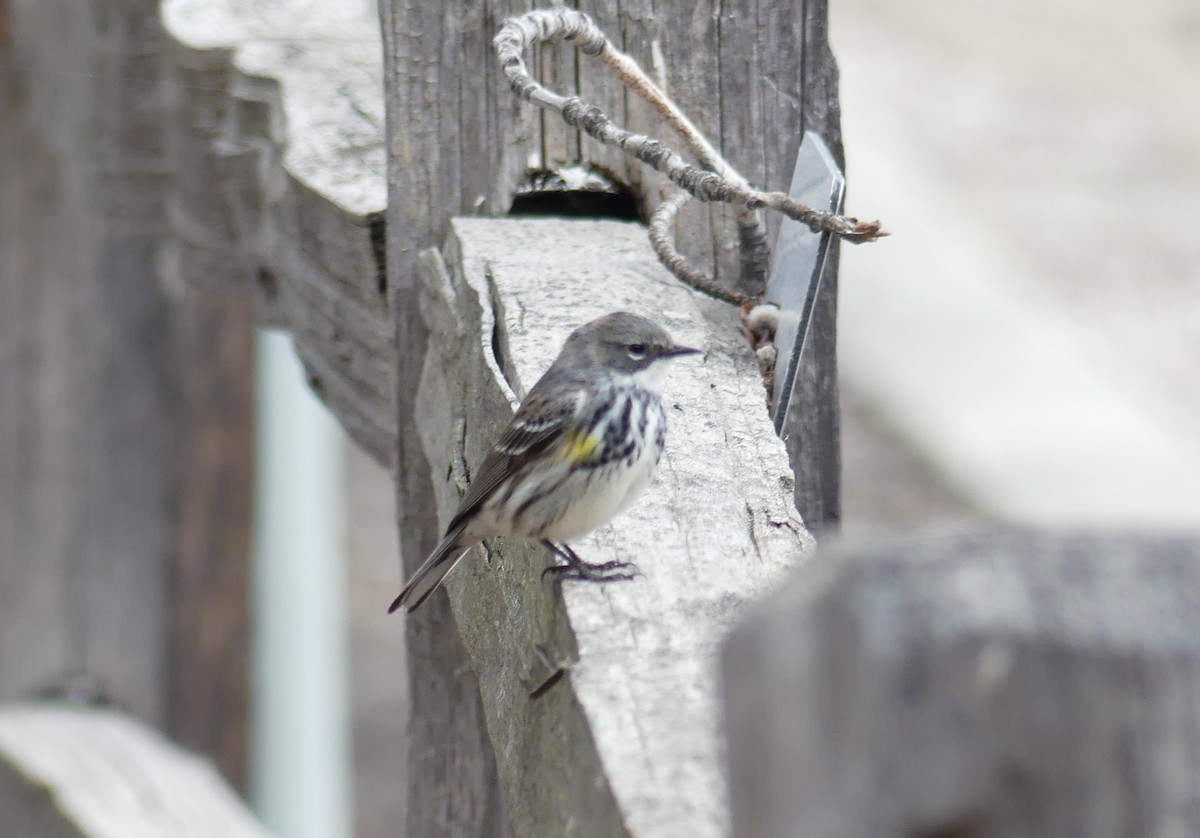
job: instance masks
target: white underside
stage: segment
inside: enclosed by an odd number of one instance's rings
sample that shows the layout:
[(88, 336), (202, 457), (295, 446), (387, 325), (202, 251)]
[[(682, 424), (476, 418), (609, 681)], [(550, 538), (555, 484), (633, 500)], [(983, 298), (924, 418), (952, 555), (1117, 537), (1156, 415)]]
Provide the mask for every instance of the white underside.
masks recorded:
[[(656, 464), (657, 454), (652, 444), (644, 447), (640, 457), (629, 469), (619, 465), (599, 469), (603, 474), (594, 475), (589, 484), (583, 488), (584, 496), (570, 506), (564, 515), (543, 533), (542, 537), (555, 542), (566, 542), (586, 534), (607, 523), (631, 505), (644, 491), (651, 481)], [(579, 473), (577, 483), (587, 480), (586, 473)], [(572, 486), (568, 491), (576, 495), (581, 489)]]
[[(542, 465), (536, 477), (527, 474), (522, 477), (519, 488), (509, 498), (501, 488), (475, 519), (470, 529), (473, 537), (484, 538), (494, 535), (514, 534), (532, 538), (563, 542), (579, 537), (607, 523), (636, 500), (649, 485), (660, 454), (656, 444), (664, 416), (656, 405), (647, 411), (645, 440), (637, 458), (630, 466), (621, 461), (596, 468), (579, 468), (565, 461)], [(530, 498), (540, 498), (526, 508), (515, 522), (498, 515), (495, 506), (502, 502), (511, 510), (521, 509)], [(635, 408), (634, 422), (638, 422), (638, 412)]]

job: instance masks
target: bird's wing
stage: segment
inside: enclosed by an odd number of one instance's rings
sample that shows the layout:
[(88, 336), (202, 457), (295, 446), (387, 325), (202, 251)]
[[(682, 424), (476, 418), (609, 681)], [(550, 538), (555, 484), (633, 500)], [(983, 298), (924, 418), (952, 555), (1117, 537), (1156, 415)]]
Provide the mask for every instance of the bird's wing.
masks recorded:
[(536, 386), (523, 402), (508, 427), (485, 459), (473, 478), (457, 513), (447, 528), (447, 532), (453, 530), (476, 512), (506, 478), (530, 461), (546, 452), (563, 440), (565, 431), (582, 408), (584, 400), (582, 391), (575, 389), (539, 390)]

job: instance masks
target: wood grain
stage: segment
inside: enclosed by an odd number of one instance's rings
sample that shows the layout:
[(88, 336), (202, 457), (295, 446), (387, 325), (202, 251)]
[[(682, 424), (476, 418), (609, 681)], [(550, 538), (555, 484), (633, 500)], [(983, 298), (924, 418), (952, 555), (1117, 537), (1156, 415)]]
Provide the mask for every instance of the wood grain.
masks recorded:
[[(396, 383), (398, 501), (405, 566), (411, 572), (439, 538), (432, 488), (447, 466), (430, 460), (414, 429), (414, 398), (429, 348), (429, 334), (417, 312), (419, 252), (442, 245), (454, 214), (503, 215), (531, 160), (541, 162), (543, 147), (569, 156), (570, 141), (563, 128), (516, 101), (505, 89), (489, 43), (506, 16), (531, 9), (530, 2), (454, 2), (438, 5), (406, 0), (384, 0), (379, 4), (383, 28), (390, 199), (387, 217), (389, 301), (396, 344)], [(771, 88), (753, 103), (746, 95), (723, 101), (715, 67), (722, 62), (713, 5), (651, 2), (579, 3), (625, 49), (666, 83), (688, 112), (751, 181), (773, 188), (786, 188), (806, 118), (813, 127), (836, 130), (835, 90), (829, 86), (810, 91), (804, 74), (832, 56), (814, 47), (806, 69), (800, 52), (785, 50), (779, 59), (765, 48), (737, 58), (728, 47), (727, 91), (740, 80)], [(491, 819), (498, 788), (456, 786), (463, 778), (487, 777), (488, 745), (483, 731), (453, 726), (484, 717), (477, 700), (460, 682), (467, 662), (452, 630), (453, 620), (439, 599), (407, 621), (414, 683), (414, 714), (430, 713), (429, 722), (414, 722), (409, 829), (412, 834), (437, 834), (445, 823), (464, 824), (462, 834), (487, 834), (504, 829)], [(833, 308), (824, 308), (812, 397), (831, 401), (813, 408), (821, 414), (799, 467), (837, 468), (837, 434), (833, 363)], [(820, 47), (824, 29), (802, 22), (825, 14), (823, 3), (752, 2), (725, 28), (752, 27), (755, 34), (742, 39), (780, 45), (799, 34)], [(633, 100), (599, 69), (579, 59), (579, 90), (633, 130), (653, 128), (645, 106)], [(723, 239), (713, 243), (707, 208), (699, 208), (696, 227), (682, 230), (684, 251), (708, 267), (726, 271), (738, 261), (730, 248), (733, 226), (718, 209)], [(585, 139), (582, 161), (613, 172), (633, 186), (647, 210), (661, 198), (658, 177)], [(837, 475), (800, 475), (796, 497), (813, 498), (812, 485), (822, 486), (824, 505), (804, 508), (805, 520), (836, 520)], [(754, 105), (774, 132), (764, 136), (756, 110), (743, 119), (731, 119), (726, 112)], [(571, 59), (546, 55), (541, 61), (561, 79)], [(767, 29), (777, 18), (788, 22), (783, 32)], [(452, 712), (445, 700), (456, 696), (464, 703)], [(754, 144), (763, 149), (743, 159), (744, 151)], [(428, 770), (429, 761), (445, 767), (439, 774)]]
[(177, 294), (230, 290), (253, 295), (258, 321), (289, 329), (313, 387), (353, 437), (380, 463), (391, 466), (396, 433), (391, 411), (391, 330), (388, 324), (382, 229), (385, 195), (380, 43), (376, 23), (360, 4), (241, 4), (226, 0), (172, 0), (163, 5), (163, 19), (170, 37), (165, 72), (170, 180), (167, 208), (173, 234), (160, 259), (165, 284)]
[(172, 838), (267, 838), (267, 834), (207, 762), (170, 744), (154, 730), (111, 710), (75, 708), (54, 705), (20, 704), (0, 707), (0, 830), (6, 835), (38, 836), (42, 838), (129, 838), (133, 836), (162, 836)]
[(164, 236), (162, 190), (162, 122), (154, 98), (142, 95), (156, 80), (161, 43), (155, 4), (149, 0), (106, 0), (79, 4), (12, 4), (6, 9), (11, 40), (0, 43), (0, 166), (3, 170), (0, 332), (0, 383), (0, 567), (0, 699), (21, 696), (86, 675), (152, 725), (165, 722), (170, 560), (174, 549), (172, 456), (177, 417), (168, 303), (154, 271), (155, 253)]
[(0, 329), (10, 342), (0, 356), (5, 391), (0, 399), (0, 498), (0, 564), (1, 588), (0, 698), (82, 690), (114, 701), (208, 753), (238, 782), (245, 759), (245, 573), (248, 527), (250, 320), (236, 293), (207, 301), (206, 308), (177, 306), (159, 282), (158, 255), (166, 237), (165, 114), (158, 96), (165, 40), (154, 3), (104, 1), (59, 8), (53, 4), (18, 4), (9, 9), (11, 40), (0, 45), (3, 178)]
[(447, 583), (455, 620), (481, 691), (483, 709), (515, 835), (724, 835), (728, 828), (717, 713), (715, 655), (726, 630), (786, 569), (799, 563), (812, 545), (792, 507), (792, 482), (783, 445), (773, 433), (750, 350), (738, 332), (736, 311), (690, 292), (657, 263), (640, 226), (613, 222), (457, 219), (446, 252), (446, 267), (431, 253), (424, 262), (421, 311), (433, 338), (419, 384), (417, 430), (430, 461), (450, 464), (434, 483), (441, 520), (448, 520), (458, 502), (465, 476), (481, 460), (513, 410), (514, 395), (525, 392), (550, 362), (571, 329), (617, 307), (654, 316), (682, 343), (705, 348), (704, 360), (676, 365), (666, 397), (671, 428), (661, 469), (646, 497), (613, 524), (573, 544), (589, 561), (628, 560), (638, 564), (643, 575), (626, 584), (551, 586), (540, 574), (550, 561), (543, 548), (516, 540), (495, 540), (469, 556)]
[(723, 653), (735, 833), (747, 837), (845, 835), (1001, 838), (1065, 836), (1193, 835), (1200, 831), (1200, 795), (1193, 780), (1200, 768), (1200, 542), (1193, 538), (1127, 533), (1099, 534), (1016, 531), (942, 531), (827, 548), (736, 632)]
[(181, 425), (176, 461), (178, 485), (177, 549), (171, 581), (170, 648), (167, 732), (184, 747), (210, 756), (234, 788), (245, 790), (248, 749), (250, 656), (249, 571), (253, 499), (253, 327), (250, 294), (227, 292), (192, 296), (176, 307), (177, 368), (180, 377)]

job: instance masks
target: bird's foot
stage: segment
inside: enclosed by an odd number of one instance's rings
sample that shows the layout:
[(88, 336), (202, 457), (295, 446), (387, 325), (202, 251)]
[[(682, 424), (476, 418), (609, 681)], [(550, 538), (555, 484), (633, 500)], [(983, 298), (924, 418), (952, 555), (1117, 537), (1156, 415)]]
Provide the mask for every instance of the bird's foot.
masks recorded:
[(552, 553), (566, 561), (566, 564), (555, 564), (544, 569), (542, 576), (553, 575), (556, 585), (566, 580), (601, 582), (631, 580), (641, 573), (633, 562), (611, 561), (599, 563), (584, 562), (568, 545), (557, 545), (550, 542), (543, 542)]
[[(608, 582), (634, 579), (640, 572), (634, 564), (626, 562), (614, 562), (595, 564), (589, 564), (579, 568), (568, 565), (553, 565), (544, 569), (542, 576), (552, 575), (556, 584), (566, 580), (578, 581)], [(629, 568), (630, 572), (612, 572)]]

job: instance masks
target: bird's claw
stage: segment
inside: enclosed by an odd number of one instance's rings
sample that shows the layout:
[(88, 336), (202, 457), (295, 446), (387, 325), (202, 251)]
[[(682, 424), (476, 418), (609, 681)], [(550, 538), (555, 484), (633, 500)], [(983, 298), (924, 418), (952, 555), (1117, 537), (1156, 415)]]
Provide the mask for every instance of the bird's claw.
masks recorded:
[[(602, 563), (582, 563), (578, 566), (567, 564), (555, 564), (544, 569), (542, 575), (543, 580), (548, 575), (553, 576), (556, 585), (566, 580), (599, 582), (622, 581), (631, 580), (642, 573), (633, 563), (617, 561), (610, 561)], [(623, 570), (631, 567), (632, 572), (611, 572)]]

